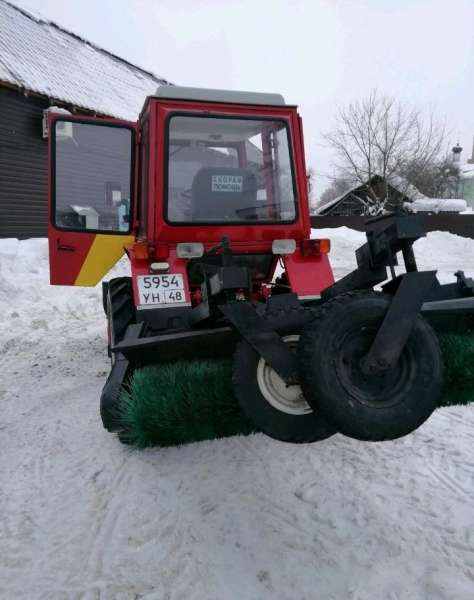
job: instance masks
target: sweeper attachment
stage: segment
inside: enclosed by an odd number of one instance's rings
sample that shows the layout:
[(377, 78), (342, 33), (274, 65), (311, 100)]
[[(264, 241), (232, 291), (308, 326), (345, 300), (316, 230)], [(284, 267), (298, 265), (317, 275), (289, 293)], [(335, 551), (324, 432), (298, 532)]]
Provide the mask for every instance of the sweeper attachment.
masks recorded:
[[(301, 117), (278, 95), (163, 86), (146, 101), (138, 123), (50, 114), (50, 220), (49, 236), (51, 284), (95, 286), (125, 251), (130, 261), (131, 276), (120, 276), (103, 283), (103, 304), (107, 317), (112, 368), (101, 396), (101, 416), (106, 429), (118, 432), (122, 440), (144, 445), (154, 436), (154, 442), (164, 445), (257, 430), (287, 442), (311, 442), (327, 438), (337, 431), (362, 440), (385, 440), (400, 437), (420, 426), (439, 404), (445, 380), (439, 332), (455, 330), (469, 347), (474, 313), (474, 282), (459, 271), (453, 284), (439, 285), (435, 271), (418, 271), (412, 245), (424, 232), (416, 216), (389, 215), (367, 222), (367, 243), (356, 251), (357, 269), (335, 283), (328, 258), (330, 240), (311, 239)], [(404, 258), (404, 273), (395, 270), (399, 254)]]

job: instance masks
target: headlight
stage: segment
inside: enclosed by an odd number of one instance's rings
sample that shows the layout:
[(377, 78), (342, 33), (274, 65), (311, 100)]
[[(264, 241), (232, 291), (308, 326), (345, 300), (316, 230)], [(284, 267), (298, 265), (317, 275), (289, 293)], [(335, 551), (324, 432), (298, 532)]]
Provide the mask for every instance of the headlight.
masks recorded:
[(296, 249), (296, 241), (293, 239), (277, 239), (272, 242), (272, 252), (275, 254), (284, 255), (293, 254)]
[(203, 256), (204, 252), (204, 244), (197, 242), (191, 243), (178, 243), (176, 249), (178, 258), (188, 259), (195, 258), (199, 258)]

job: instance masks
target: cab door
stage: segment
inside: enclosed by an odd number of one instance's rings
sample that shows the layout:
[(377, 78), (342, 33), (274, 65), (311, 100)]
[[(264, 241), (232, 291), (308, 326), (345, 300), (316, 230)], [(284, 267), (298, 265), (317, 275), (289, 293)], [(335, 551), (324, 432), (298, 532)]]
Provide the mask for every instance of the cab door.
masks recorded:
[(135, 167), (137, 152), (137, 123), (106, 119), (83, 118), (57, 114), (49, 116), (49, 224), (48, 229), (51, 284), (62, 285), (95, 286), (124, 253), (126, 246), (134, 241)]

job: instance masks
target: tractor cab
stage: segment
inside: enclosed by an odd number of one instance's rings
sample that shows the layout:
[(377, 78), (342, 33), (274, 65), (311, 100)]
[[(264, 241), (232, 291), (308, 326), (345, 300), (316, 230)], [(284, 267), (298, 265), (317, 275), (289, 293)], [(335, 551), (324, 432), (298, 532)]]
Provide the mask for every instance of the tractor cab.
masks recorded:
[[(248, 265), (255, 283), (271, 282), (280, 257), (285, 263), (286, 277), (293, 282), (296, 292), (302, 296), (316, 295), (333, 281), (329, 266), (315, 274), (317, 283), (308, 285), (301, 273), (310, 232), (306, 170), (303, 147), (302, 126), (296, 107), (286, 105), (282, 95), (161, 86), (155, 96), (147, 98), (138, 123), (101, 118), (86, 118), (61, 114), (50, 115), (50, 214), (49, 237), (51, 284), (95, 286), (126, 250), (130, 258), (133, 276), (149, 275), (151, 263), (168, 263), (172, 272), (193, 279), (187, 261), (203, 257), (225, 239), (237, 265)], [(183, 304), (192, 305), (188, 283), (184, 281)], [(134, 293), (139, 310), (146, 304), (135, 286)], [(314, 243), (308, 253), (324, 261)], [(215, 257), (206, 262), (217, 262)]]

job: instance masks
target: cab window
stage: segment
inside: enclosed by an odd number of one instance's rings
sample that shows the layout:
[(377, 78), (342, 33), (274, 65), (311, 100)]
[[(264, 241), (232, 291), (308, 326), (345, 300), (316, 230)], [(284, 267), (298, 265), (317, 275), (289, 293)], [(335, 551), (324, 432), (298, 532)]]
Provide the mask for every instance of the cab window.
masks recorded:
[(128, 233), (131, 228), (132, 154), (133, 130), (125, 127), (58, 120), (54, 124), (53, 136), (54, 150), (54, 222), (58, 228), (79, 231), (89, 231), (119, 233)]
[(170, 118), (168, 125), (168, 137), (169, 143), (167, 173), (168, 184), (167, 189), (166, 218), (170, 223), (190, 223), (293, 222), (296, 217), (296, 204), (293, 180), (293, 171), (287, 124), (281, 120), (266, 120), (225, 117), (175, 115)]

